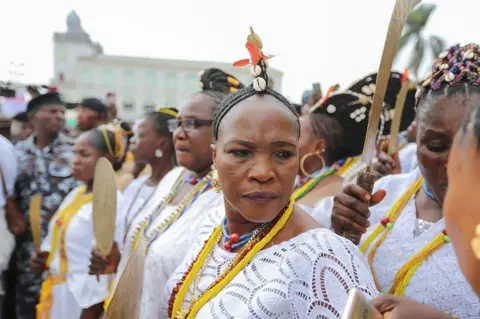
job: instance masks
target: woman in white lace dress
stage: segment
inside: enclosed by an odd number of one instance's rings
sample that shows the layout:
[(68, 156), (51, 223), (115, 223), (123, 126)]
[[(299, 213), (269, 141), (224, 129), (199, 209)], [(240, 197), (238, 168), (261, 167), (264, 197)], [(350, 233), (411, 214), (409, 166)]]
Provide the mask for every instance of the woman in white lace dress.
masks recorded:
[[(480, 311), (480, 303), (458, 266), (454, 251), (445, 228), (442, 207), (449, 181), (447, 177), (446, 167), (451, 145), (464, 117), (472, 107), (480, 103), (479, 75), (476, 67), (461, 73), (457, 71), (472, 63), (478, 66), (478, 59), (469, 60), (480, 53), (477, 45), (470, 45), (463, 47), (453, 46), (434, 63), (434, 75), (426, 81), (418, 96), (417, 109), (417, 122), (418, 126), (417, 139), (418, 148), (417, 152), (419, 168), (408, 174), (392, 175), (380, 179), (375, 185), (373, 196), (369, 195), (357, 185), (353, 184), (345, 187), (342, 194), (335, 197), (332, 218), (332, 226), (337, 233), (356, 232), (363, 235), (360, 246), (368, 260), (378, 288), (386, 293), (402, 296), (430, 305), (464, 319), (477, 318)], [(370, 199), (370, 208), (366, 205)]]
[[(218, 69), (206, 69), (200, 76), (202, 90), (192, 96), (180, 110), (176, 118), (168, 121), (169, 129), (173, 136), (177, 161), (180, 167), (174, 169), (162, 179), (151, 201), (133, 220), (126, 236), (124, 251), (118, 264), (116, 282), (118, 281), (131, 253), (142, 236), (147, 245), (147, 250), (144, 271), (144, 281), (141, 300), (140, 318), (150, 319), (157, 318), (159, 311), (158, 297), (170, 276), (183, 259), (194, 240), (200, 224), (215, 206), (222, 205), (223, 197), (211, 190), (211, 177), (212, 153), (211, 148), (212, 134), (211, 127), (214, 110), (227, 94), (243, 85), (231, 76)], [(92, 262), (91, 273), (102, 273), (107, 269), (117, 268), (117, 265), (111, 265), (96, 254)], [(112, 287), (110, 297), (114, 292), (114, 287)]]
[[(161, 302), (162, 310), (156, 318), (340, 318), (350, 289), (355, 287), (371, 298), (377, 294), (365, 261), (355, 245), (325, 229), (320, 229), (313, 219), (290, 201), (299, 163), (298, 154), (299, 122), (294, 108), (283, 96), (267, 87), (266, 64), (262, 58), (253, 71), (256, 75), (253, 85), (232, 94), (218, 107), (213, 120), (213, 156), (218, 175), (213, 188), (223, 190), (224, 208), (219, 208), (194, 236), (198, 236), (184, 261), (169, 280)], [(225, 216), (221, 223), (216, 222), (218, 216)]]
[[(94, 129), (82, 134), (75, 143), (75, 156), (72, 161), (72, 175), (79, 181), (85, 183), (69, 193), (58, 210), (50, 221), (47, 235), (42, 242), (39, 252), (32, 256), (31, 265), (35, 274), (40, 275), (45, 271), (45, 279), (42, 284), (40, 301), (36, 309), (36, 314), (39, 319), (57, 318), (88, 319), (99, 319), (102, 313), (102, 305), (107, 295), (110, 278), (102, 275), (98, 279), (88, 273), (90, 253), (95, 247), (95, 240), (93, 228), (92, 189), (95, 168), (97, 161), (100, 157), (105, 157), (112, 162), (120, 160), (121, 149), (113, 132), (109, 131), (104, 127)], [(124, 230), (123, 223), (123, 216), (118, 211), (115, 227), (115, 240), (121, 242)], [(117, 191), (117, 209), (121, 207), (122, 197), (121, 192)]]

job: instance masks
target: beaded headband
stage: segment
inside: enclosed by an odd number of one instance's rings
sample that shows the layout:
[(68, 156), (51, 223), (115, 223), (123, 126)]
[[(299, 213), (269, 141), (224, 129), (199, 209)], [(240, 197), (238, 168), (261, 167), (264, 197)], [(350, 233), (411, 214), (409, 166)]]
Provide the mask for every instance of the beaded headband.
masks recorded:
[(179, 112), (170, 108), (160, 108), (156, 111), (159, 113), (160, 113), (172, 116), (173, 117), (177, 117), (178, 113)]
[(450, 86), (465, 83), (480, 86), (480, 47), (476, 44), (472, 43), (461, 47), (459, 44), (449, 47), (446, 51), (442, 52), (434, 62), (432, 68), (432, 72), (427, 76), (425, 80), (417, 91), (416, 96), (416, 105), (423, 98), (424, 98), (429, 91), (439, 91), (446, 85)]
[(267, 90), (268, 84), (267, 68), (268, 66), (267, 60), (273, 57), (264, 55), (263, 50), (263, 44), (260, 38), (254, 31), (252, 27), (250, 27), (250, 33), (247, 38), (246, 47), (250, 54), (250, 58), (236, 61), (233, 65), (237, 67), (241, 67), (251, 65), (251, 73), (253, 77), (253, 87), (256, 92), (263, 92)]

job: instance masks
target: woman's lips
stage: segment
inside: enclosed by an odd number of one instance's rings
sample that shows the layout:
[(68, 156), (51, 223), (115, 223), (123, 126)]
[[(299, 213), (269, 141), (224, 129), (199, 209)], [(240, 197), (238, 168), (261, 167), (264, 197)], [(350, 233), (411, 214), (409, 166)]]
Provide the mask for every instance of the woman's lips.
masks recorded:
[(243, 197), (250, 201), (257, 203), (262, 203), (262, 204), (271, 202), (279, 198), (279, 194), (273, 192), (259, 191), (257, 192), (253, 192), (246, 194), (241, 197)]

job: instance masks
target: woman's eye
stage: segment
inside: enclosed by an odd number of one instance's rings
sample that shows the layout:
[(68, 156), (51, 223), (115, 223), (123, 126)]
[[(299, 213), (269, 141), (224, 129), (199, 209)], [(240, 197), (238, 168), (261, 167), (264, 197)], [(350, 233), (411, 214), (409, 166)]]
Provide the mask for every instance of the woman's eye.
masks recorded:
[(284, 160), (291, 158), (293, 155), (294, 154), (290, 151), (280, 151), (275, 154), (276, 157), (281, 159)]
[(229, 152), (229, 153), (233, 154), (235, 157), (242, 158), (246, 158), (250, 156), (251, 152), (247, 150), (233, 150)]
[(438, 141), (435, 141), (428, 143), (427, 146), (428, 149), (433, 152), (442, 152), (446, 150), (447, 149), (447, 145), (446, 147), (445, 143)]

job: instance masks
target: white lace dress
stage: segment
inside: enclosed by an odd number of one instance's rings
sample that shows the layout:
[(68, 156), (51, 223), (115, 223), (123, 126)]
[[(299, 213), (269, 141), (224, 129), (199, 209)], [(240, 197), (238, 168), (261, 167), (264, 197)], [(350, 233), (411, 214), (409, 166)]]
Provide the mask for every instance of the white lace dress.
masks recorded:
[[(365, 261), (355, 245), (325, 229), (313, 229), (285, 242), (262, 251), (218, 294), (201, 309), (195, 318), (302, 318), (340, 318), (350, 289), (355, 287), (360, 290), (370, 299), (378, 294)], [(168, 318), (168, 302), (173, 288), (183, 275), (201, 249), (204, 241), (208, 238), (218, 224), (217, 217), (210, 217), (201, 228), (196, 242), (181, 265), (175, 272), (168, 282), (161, 301), (161, 311), (156, 318)], [(208, 287), (231, 261), (236, 254), (227, 252), (216, 246), (204, 271), (198, 287), (200, 294)], [(191, 299), (191, 286), (185, 300)]]
[[(461, 272), (452, 245), (448, 243), (428, 257), (414, 274), (405, 291), (404, 296), (426, 304), (429, 304), (443, 311), (451, 313), (463, 319), (480, 318), (480, 302)], [(407, 204), (383, 244), (378, 249), (374, 261), (374, 269), (382, 291), (389, 291), (397, 272), (414, 254), (418, 252), (434, 239), (446, 227), (443, 219), (435, 223), (426, 223), (417, 218), (414, 197)], [(371, 226), (361, 240), (366, 239), (380, 221), (389, 211), (394, 204), (415, 181), (421, 175), (419, 169), (415, 170), (408, 174), (388, 176), (379, 180), (375, 185), (374, 191), (385, 188), (387, 194), (384, 200), (379, 204), (371, 208)]]

